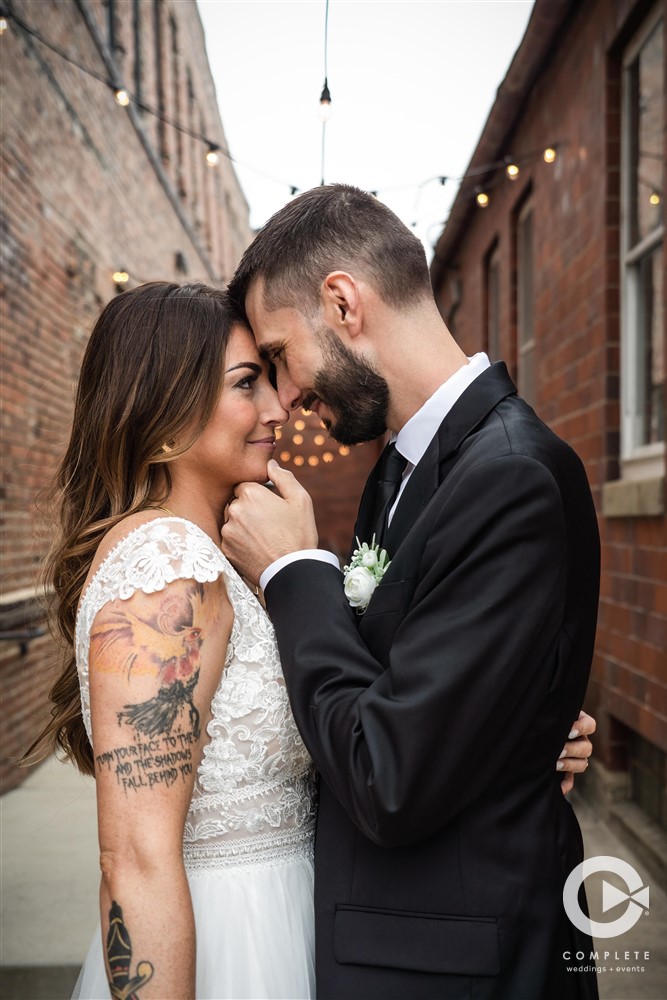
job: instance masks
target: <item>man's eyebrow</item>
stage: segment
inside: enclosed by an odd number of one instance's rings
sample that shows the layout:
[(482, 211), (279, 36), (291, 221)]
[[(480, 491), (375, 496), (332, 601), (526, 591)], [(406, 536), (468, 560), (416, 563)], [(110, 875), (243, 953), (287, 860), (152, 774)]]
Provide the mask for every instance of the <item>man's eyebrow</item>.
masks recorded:
[(282, 344), (278, 343), (265, 342), (259, 345), (258, 350), (261, 356), (268, 359), (273, 355), (280, 352), (282, 349)]
[(254, 362), (245, 361), (247, 362), (241, 362), (233, 366), (226, 370), (225, 374), (236, 370), (242, 368), (248, 368), (255, 372), (259, 375), (262, 371), (262, 367)]

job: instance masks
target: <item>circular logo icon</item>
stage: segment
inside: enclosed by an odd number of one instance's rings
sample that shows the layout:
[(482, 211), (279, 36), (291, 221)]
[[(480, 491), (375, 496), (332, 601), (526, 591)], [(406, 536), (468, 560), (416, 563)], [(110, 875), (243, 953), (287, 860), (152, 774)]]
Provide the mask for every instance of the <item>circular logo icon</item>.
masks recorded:
[[(577, 865), (567, 878), (563, 891), (563, 903), (568, 918), (577, 928), (585, 933), (598, 938), (611, 938), (625, 933), (635, 925), (644, 911), (649, 908), (649, 887), (643, 885), (642, 879), (638, 873), (629, 863), (612, 856), (596, 856)], [(606, 912), (626, 901), (627, 905), (622, 915), (609, 922), (590, 919), (580, 908), (578, 896), (579, 888), (584, 880), (591, 875), (600, 872), (608, 872), (617, 875), (625, 882), (628, 892), (623, 892), (603, 879), (602, 886), (602, 913)]]

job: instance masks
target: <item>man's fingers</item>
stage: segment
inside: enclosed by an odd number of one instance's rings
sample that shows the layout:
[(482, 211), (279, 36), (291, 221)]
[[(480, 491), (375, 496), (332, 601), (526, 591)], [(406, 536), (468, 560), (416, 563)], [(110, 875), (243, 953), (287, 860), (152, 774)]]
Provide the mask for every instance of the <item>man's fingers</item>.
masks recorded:
[(298, 495), (306, 492), (299, 483), (294, 475), (288, 470), (281, 467), (274, 459), (269, 461), (267, 470), (271, 480), (280, 496), (284, 499), (289, 499)]

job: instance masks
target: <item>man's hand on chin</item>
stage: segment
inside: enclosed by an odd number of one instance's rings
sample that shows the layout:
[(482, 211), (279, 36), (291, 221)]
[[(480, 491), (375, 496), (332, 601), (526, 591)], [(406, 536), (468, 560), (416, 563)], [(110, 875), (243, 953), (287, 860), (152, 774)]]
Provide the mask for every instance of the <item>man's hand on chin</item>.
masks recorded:
[(272, 459), (268, 464), (268, 472), (275, 487), (276, 493), (256, 483), (243, 483), (236, 487), (233, 498), (227, 509), (227, 518), (221, 533), (222, 551), (242, 575), (253, 584), (257, 584), (263, 571), (278, 558), (299, 550), (317, 548), (318, 538), (311, 498), (290, 472), (282, 468)]

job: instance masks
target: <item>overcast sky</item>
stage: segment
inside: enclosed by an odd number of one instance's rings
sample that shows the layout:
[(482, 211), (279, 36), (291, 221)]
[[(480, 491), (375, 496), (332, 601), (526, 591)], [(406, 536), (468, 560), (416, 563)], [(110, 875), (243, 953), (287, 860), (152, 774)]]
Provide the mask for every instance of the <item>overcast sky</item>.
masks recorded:
[[(467, 166), (499, 86), (524, 33), (533, 4), (531, 0), (329, 0), (328, 77), (333, 113), (326, 127), (325, 181), (349, 182), (374, 191), (422, 238), (429, 254), (457, 188), (452, 182), (443, 187), (432, 177), (461, 175)], [(236, 168), (251, 209), (251, 224), (257, 228), (290, 197), (289, 185), (305, 189), (320, 183), (322, 130), (318, 112), (324, 77), (325, 0), (197, 0), (206, 35), (206, 43), (229, 149), (244, 165)]]

